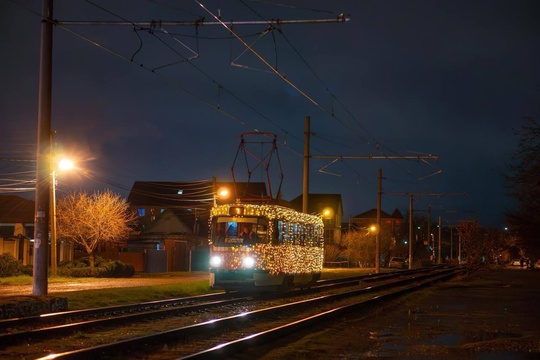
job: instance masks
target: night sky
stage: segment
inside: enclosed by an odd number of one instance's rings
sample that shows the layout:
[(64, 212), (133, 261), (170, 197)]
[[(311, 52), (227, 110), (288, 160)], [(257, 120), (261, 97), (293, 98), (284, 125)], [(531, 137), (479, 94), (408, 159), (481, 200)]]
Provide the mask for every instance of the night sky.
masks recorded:
[[(79, 169), (57, 177), (59, 195), (75, 190), (110, 189), (126, 197), (134, 181), (161, 181), (232, 180), (231, 171), (242, 133), (259, 131), (276, 133), (283, 176), (283, 199), (291, 200), (302, 193), (304, 124), (307, 115), (311, 120), (311, 154), (342, 156), (404, 156), (437, 155), (439, 159), (312, 159), (310, 163), (310, 193), (341, 193), (343, 201), (344, 220), (376, 207), (377, 171), (382, 168), (382, 210), (391, 213), (397, 208), (406, 215), (409, 204), (408, 193), (414, 193), (414, 210), (427, 217), (427, 209), (448, 224), (476, 217), (483, 226), (504, 227), (504, 212), (515, 206), (505, 188), (504, 175), (520, 140), (516, 134), (525, 116), (537, 117), (540, 112), (540, 1), (455, 0), (451, 1), (358, 0), (340, 1), (269, 0), (265, 1), (81, 0), (55, 0), (53, 17), (60, 21), (91, 21), (93, 25), (59, 25), (54, 28), (52, 126), (55, 134), (56, 152), (76, 158)], [(0, 5), (0, 82), (0, 189), (25, 188), (35, 175), (32, 163), (12, 160), (36, 157), (41, 0), (1, 0)], [(304, 20), (336, 18), (342, 13), (351, 18), (347, 23), (293, 24), (270, 29), (264, 24), (232, 26), (233, 35), (223, 25), (187, 26), (104, 26), (103, 21), (213, 21), (219, 13), (224, 21), (285, 19)], [(251, 181), (265, 181), (264, 172), (255, 171)], [(234, 172), (238, 181), (248, 178), (239, 167)], [(271, 163), (272, 179), (280, 170)], [(17, 191), (15, 195), (32, 196), (31, 192)]]

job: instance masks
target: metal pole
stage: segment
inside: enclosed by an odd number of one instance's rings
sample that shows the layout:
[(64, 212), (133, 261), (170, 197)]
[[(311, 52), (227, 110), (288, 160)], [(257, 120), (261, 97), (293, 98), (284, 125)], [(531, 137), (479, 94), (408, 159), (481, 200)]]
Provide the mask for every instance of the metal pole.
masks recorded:
[(35, 215), (34, 246), (33, 271), (33, 296), (47, 296), (48, 250), (48, 231), (50, 207), (50, 164), (48, 157), (50, 150), (51, 118), (52, 63), (52, 18), (53, 0), (43, 0), (42, 9), (39, 86), (38, 95), (38, 118), (37, 141), (36, 172)]
[(441, 254), (441, 243), (442, 229), (441, 216), (439, 216), (438, 219), (439, 224), (438, 239), (438, 264), (440, 264), (442, 263)]
[(380, 273), (380, 241), (381, 219), (381, 204), (382, 182), (382, 169), (378, 168), (378, 179), (377, 202), (377, 220), (376, 240), (375, 259), (375, 273)]
[[(434, 244), (432, 244), (431, 227), (431, 205), (429, 205), (428, 208), (428, 213), (427, 232), (427, 245), (429, 246), (433, 245), (433, 248), (434, 246)], [(432, 251), (432, 258), (434, 258), (434, 249)], [(434, 261), (434, 259), (431, 260)]]
[(453, 260), (453, 227), (450, 227), (450, 260)]
[(412, 269), (412, 265), (413, 259), (412, 251), (413, 231), (413, 193), (408, 196), (410, 197), (409, 210), (410, 217), (409, 220), (409, 242), (408, 246), (409, 256), (409, 269)]
[(350, 21), (350, 18), (341, 13), (340, 15), (334, 18), (312, 19), (283, 19), (261, 20), (213, 21), (198, 20), (192, 21), (175, 21), (165, 20), (143, 21), (57, 21), (57, 24), (62, 25), (94, 25), (117, 26), (144, 27), (178, 26), (201, 26), (226, 25), (230, 27), (241, 25), (265, 25), (269, 27), (278, 27), (282, 25), (309, 24), (344, 23)]
[(462, 263), (461, 246), (461, 234), (458, 233), (458, 264), (460, 264)]
[(51, 240), (50, 242), (51, 260), (51, 264), (50, 268), (51, 272), (51, 275), (56, 276), (57, 274), (57, 239), (56, 230), (57, 226), (56, 207), (56, 171), (57, 170), (53, 169), (51, 179), (51, 209), (52, 217), (50, 233)]
[(309, 190), (309, 174), (310, 140), (310, 117), (306, 115), (305, 121), (304, 144), (304, 152), (303, 175), (303, 194), (302, 201), (303, 199), (302, 208), (302, 212), (308, 213), (308, 208), (309, 202), (308, 204)]

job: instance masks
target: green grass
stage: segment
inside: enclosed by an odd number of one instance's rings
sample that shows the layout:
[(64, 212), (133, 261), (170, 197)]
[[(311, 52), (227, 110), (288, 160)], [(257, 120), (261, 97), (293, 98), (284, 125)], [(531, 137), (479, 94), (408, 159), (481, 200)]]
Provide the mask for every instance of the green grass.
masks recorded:
[(74, 310), (117, 305), (121, 305), (158, 300), (198, 295), (204, 294), (212, 292), (209, 288), (209, 284), (207, 280), (201, 280), (199, 281), (192, 281), (175, 284), (137, 287), (104, 289), (96, 290), (89, 290), (63, 293), (61, 296), (68, 299), (69, 310)]
[[(121, 288), (110, 288), (90, 290), (72, 291), (53, 295), (67, 298), (68, 302), (69, 310), (75, 310), (128, 304), (173, 298), (200, 295), (213, 292), (209, 287), (209, 280), (199, 280), (195, 281), (180, 281), (174, 284)], [(324, 270), (322, 274), (322, 279), (329, 279), (373, 273), (374, 269), (348, 268), (333, 268)], [(156, 278), (171, 277), (180, 279), (192, 276), (195, 273), (185, 272), (169, 272), (167, 273), (137, 273), (133, 278)], [(53, 276), (48, 279), (49, 284), (54, 283), (65, 283), (69, 282), (86, 283), (98, 282), (102, 280), (98, 278), (77, 278)], [(13, 277), (0, 278), (0, 285), (31, 285), (33, 280), (31, 276), (17, 276)]]
[(0, 277), (0, 285), (27, 285), (32, 283), (32, 277), (27, 275), (22, 275), (20, 276)]

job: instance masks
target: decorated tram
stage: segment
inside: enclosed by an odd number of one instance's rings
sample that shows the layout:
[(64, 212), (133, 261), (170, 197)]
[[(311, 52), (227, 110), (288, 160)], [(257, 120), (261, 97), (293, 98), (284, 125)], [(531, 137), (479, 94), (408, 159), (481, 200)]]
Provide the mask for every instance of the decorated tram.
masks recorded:
[(323, 222), (321, 216), (305, 214), (284, 206), (267, 203), (238, 203), (233, 204), (217, 205), (212, 208), (210, 220), (211, 224), (210, 237), (210, 284), (213, 289), (222, 289), (227, 291), (242, 290), (284, 290), (294, 287), (308, 287), (320, 278), (323, 266)]

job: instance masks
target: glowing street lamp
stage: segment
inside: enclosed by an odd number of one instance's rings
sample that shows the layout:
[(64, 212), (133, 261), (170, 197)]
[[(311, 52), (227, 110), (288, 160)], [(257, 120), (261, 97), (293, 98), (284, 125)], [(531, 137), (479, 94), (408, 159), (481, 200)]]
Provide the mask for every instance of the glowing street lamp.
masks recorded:
[(219, 188), (214, 195), (214, 206), (217, 206), (217, 201), (218, 199), (223, 200), (227, 199), (230, 197), (231, 193), (229, 188), (224, 186), (223, 186)]
[(332, 208), (328, 207), (323, 209), (322, 214), (323, 219), (332, 219), (334, 216), (334, 212)]
[(57, 222), (56, 209), (56, 176), (57, 170), (65, 171), (74, 168), (74, 162), (68, 159), (61, 159), (56, 167), (53, 168), (51, 175), (51, 210), (52, 214), (51, 225), (51, 275), (57, 276), (57, 244), (56, 227)]

